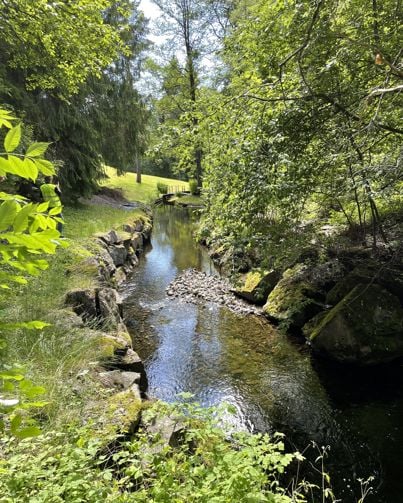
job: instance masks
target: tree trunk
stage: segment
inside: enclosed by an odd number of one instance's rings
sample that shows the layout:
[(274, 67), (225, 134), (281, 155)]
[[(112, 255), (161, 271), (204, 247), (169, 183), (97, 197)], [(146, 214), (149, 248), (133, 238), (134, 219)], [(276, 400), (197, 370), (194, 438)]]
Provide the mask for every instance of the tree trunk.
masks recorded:
[(135, 163), (136, 161), (136, 183), (140, 183), (142, 182), (141, 177), (141, 166), (138, 155), (136, 152)]

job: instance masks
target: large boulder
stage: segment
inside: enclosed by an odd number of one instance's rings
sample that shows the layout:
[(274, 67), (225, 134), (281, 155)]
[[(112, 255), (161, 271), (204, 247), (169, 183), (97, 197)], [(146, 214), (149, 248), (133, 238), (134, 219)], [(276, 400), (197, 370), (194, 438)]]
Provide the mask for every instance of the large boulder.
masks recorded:
[(116, 244), (118, 245), (114, 245), (108, 246), (108, 251), (112, 259), (114, 264), (116, 267), (124, 265), (125, 262), (128, 254), (128, 252), (126, 248), (123, 244)]
[(295, 266), (285, 271), (282, 278), (268, 296), (267, 301), (263, 308), (265, 315), (271, 320), (281, 323), (284, 328), (301, 328), (307, 321), (318, 313), (325, 307), (321, 301), (323, 293), (307, 279), (307, 267), (301, 263)]
[(264, 304), (270, 292), (273, 290), (280, 278), (280, 273), (275, 270), (268, 271), (252, 270), (241, 278), (240, 286), (236, 287), (231, 290), (238, 296), (256, 304)]
[(347, 295), (349, 291), (358, 284), (377, 284), (386, 289), (399, 298), (403, 304), (403, 272), (402, 267), (396, 264), (368, 260), (359, 264), (352, 270), (329, 291), (326, 298), (327, 304), (335, 305)]
[(100, 288), (97, 292), (97, 299), (98, 317), (103, 324), (113, 328), (117, 328), (122, 321), (122, 302), (120, 297), (117, 291), (113, 288)]
[(83, 321), (87, 323), (92, 322), (97, 320), (98, 316), (97, 310), (96, 291), (93, 289), (78, 289), (70, 291), (66, 294), (65, 300), (65, 304), (71, 307), (76, 314), (81, 317)]
[(318, 352), (333, 359), (343, 362), (366, 364), (380, 363), (392, 360), (403, 355), (403, 310), (397, 297), (377, 284), (358, 284), (335, 306), (327, 312), (320, 315), (314, 319), (304, 327), (304, 332), (311, 342), (313, 349)]

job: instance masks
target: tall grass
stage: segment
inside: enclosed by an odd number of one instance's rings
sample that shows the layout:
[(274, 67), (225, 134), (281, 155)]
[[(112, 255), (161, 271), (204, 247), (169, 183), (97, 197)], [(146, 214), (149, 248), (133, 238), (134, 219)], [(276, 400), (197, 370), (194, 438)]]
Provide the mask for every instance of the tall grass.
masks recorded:
[(140, 215), (140, 210), (127, 211), (106, 206), (85, 205), (75, 208), (66, 207), (63, 212), (65, 223), (65, 235), (71, 245), (65, 249), (59, 249), (55, 255), (47, 257), (50, 266), (38, 276), (29, 278), (28, 284), (16, 287), (7, 294), (2, 294), (0, 298), (1, 317), (9, 321), (42, 320), (52, 325), (40, 331), (20, 329), (6, 334), (7, 346), (5, 357), (9, 363), (20, 363), (25, 367), (27, 375), (36, 384), (44, 386), (47, 390), (45, 399), (51, 403), (43, 411), (46, 418), (44, 427), (54, 428), (80, 417), (81, 410), (87, 400), (91, 399), (92, 388), (83, 384), (76, 376), (83, 369), (88, 369), (97, 358), (97, 332), (86, 327), (82, 328), (72, 327), (72, 314), (64, 305), (64, 297), (68, 290), (93, 286), (96, 281), (94, 274), (94, 267), (85, 263), (85, 259), (92, 257), (89, 249), (93, 248), (91, 236), (96, 232), (105, 231)]

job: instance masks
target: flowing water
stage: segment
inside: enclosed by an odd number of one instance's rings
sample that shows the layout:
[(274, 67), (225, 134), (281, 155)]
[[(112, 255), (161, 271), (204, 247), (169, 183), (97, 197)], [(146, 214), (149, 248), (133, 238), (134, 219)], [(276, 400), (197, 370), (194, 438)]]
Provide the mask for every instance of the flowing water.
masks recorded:
[[(205, 250), (192, 240), (193, 220), (189, 212), (171, 207), (164, 207), (156, 211), (151, 245), (124, 290), (126, 319), (136, 349), (145, 362), (149, 383), (148, 395), (167, 401), (177, 401), (179, 392), (191, 392), (199, 404), (210, 405), (226, 402), (234, 406), (236, 414), (228, 418), (236, 427), (256, 431), (283, 431), (290, 441), (290, 447), (305, 448), (312, 439), (319, 444), (332, 446), (327, 461), (338, 496), (343, 502), (356, 501), (358, 478), (374, 474), (382, 483), (376, 495), (365, 501), (392, 503), (403, 501), (403, 485), (401, 453), (403, 446), (403, 369), (401, 365), (390, 365), (384, 369), (356, 370), (312, 359), (307, 347), (284, 336), (261, 317), (237, 315), (222, 306), (207, 303), (189, 304), (166, 295), (166, 287), (182, 271), (191, 267), (214, 275), (218, 273)], [(315, 457), (315, 448), (309, 447), (308, 456)]]

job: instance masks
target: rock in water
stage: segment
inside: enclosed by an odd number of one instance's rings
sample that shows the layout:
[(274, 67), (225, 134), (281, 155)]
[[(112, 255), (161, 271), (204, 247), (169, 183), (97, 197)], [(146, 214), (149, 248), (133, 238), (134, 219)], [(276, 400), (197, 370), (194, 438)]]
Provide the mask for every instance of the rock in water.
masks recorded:
[(298, 264), (295, 266), (285, 271), (282, 278), (268, 296), (267, 301), (263, 308), (265, 315), (271, 320), (282, 323), (285, 327), (300, 328), (311, 318), (322, 310), (325, 306), (319, 301), (320, 293), (318, 287), (312, 284), (308, 277), (306, 265)]

